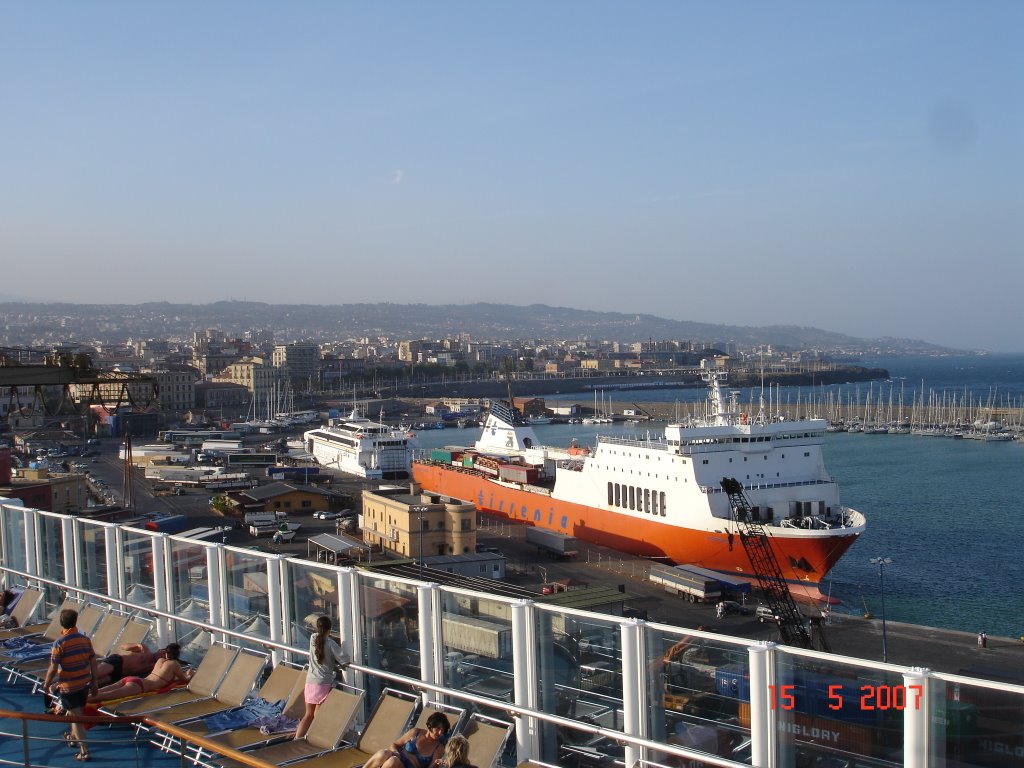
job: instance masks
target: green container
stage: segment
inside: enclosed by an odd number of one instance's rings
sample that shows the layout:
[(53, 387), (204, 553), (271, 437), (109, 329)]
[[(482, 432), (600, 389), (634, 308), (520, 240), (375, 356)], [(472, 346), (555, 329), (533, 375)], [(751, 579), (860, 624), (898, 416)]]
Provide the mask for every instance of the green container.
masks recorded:
[(947, 740), (957, 741), (974, 738), (977, 731), (977, 707), (973, 704), (956, 701), (946, 701), (944, 716)]

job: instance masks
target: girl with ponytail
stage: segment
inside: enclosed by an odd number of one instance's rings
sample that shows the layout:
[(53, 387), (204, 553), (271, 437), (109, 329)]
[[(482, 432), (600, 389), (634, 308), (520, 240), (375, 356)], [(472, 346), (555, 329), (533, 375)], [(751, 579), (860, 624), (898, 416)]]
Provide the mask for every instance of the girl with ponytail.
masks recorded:
[(328, 616), (320, 616), (316, 622), (316, 631), (310, 638), (309, 664), (304, 691), (305, 712), (298, 725), (294, 738), (301, 739), (308, 730), (317, 710), (327, 697), (334, 684), (337, 668), (346, 669), (350, 660), (345, 657), (339, 645), (330, 635), (332, 623)]

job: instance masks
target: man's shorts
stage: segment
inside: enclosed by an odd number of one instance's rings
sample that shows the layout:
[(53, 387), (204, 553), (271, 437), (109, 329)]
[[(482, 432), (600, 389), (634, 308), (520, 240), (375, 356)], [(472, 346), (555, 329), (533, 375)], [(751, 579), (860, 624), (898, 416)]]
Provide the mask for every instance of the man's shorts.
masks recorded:
[(72, 692), (59, 694), (60, 707), (65, 711), (69, 711), (83, 708), (87, 702), (89, 690), (88, 686)]
[(99, 663), (105, 663), (110, 665), (112, 669), (110, 676), (110, 681), (111, 683), (119, 681), (123, 675), (123, 657), (119, 654), (111, 654), (99, 660)]

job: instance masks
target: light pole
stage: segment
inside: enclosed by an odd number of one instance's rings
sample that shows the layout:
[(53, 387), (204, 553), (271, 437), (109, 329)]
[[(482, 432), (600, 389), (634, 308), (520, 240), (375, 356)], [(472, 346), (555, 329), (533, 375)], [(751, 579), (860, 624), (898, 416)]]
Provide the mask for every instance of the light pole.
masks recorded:
[(873, 557), (869, 562), (878, 565), (878, 570), (880, 582), (880, 590), (882, 606), (882, 645), (883, 663), (887, 663), (887, 648), (886, 617), (884, 591), (884, 567), (893, 563), (893, 559), (886, 557)]
[(412, 506), (409, 511), (417, 513), (417, 520), (419, 528), (419, 576), (421, 581), (423, 578), (424, 562), (423, 564), (424, 553), (423, 549), (424, 545), (423, 536), (423, 514), (430, 509), (425, 506)]

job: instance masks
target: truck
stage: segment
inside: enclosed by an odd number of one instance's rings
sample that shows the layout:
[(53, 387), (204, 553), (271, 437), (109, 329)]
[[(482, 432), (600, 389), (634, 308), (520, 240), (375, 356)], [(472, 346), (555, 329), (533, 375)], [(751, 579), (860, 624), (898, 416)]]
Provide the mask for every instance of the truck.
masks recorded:
[(276, 524), (256, 524), (250, 525), (248, 529), (251, 536), (256, 537), (260, 537), (269, 536), (274, 538), (275, 542), (290, 542), (301, 528), (301, 523), (293, 523), (284, 522)]
[(527, 527), (526, 532), (526, 541), (535, 545), (541, 551), (545, 552), (550, 558), (568, 558), (575, 557), (578, 553), (578, 543), (575, 537), (565, 534), (536, 527)]
[(207, 468), (172, 466), (160, 464), (151, 464), (145, 468), (144, 475), (147, 480), (159, 482), (170, 482), (185, 483), (194, 485), (202, 482), (211, 481), (219, 474), (223, 474), (223, 468)]
[(722, 584), (717, 574), (709, 570), (692, 566), (671, 566), (658, 563), (651, 563), (648, 579), (652, 582), (661, 585), (666, 591), (693, 602), (718, 602), (722, 597)]
[(209, 476), (209, 479), (201, 480), (200, 485), (207, 490), (223, 490), (242, 489), (255, 487), (258, 483), (252, 476), (247, 473), (242, 472), (240, 473), (227, 473)]
[(287, 512), (281, 511), (268, 511), (262, 510), (245, 512), (243, 518), (243, 522), (246, 527), (255, 525), (264, 526), (276, 526), (289, 521), (289, 516)]

